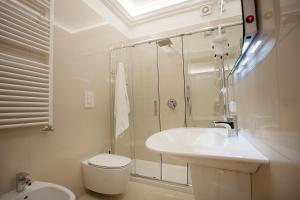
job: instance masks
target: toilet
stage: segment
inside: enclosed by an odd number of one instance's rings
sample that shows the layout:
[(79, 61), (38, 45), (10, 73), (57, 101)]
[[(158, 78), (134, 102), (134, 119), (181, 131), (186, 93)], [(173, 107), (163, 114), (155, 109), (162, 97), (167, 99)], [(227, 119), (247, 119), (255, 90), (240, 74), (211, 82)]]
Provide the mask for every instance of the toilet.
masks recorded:
[(132, 163), (130, 158), (118, 155), (112, 154), (99, 154), (89, 159), (82, 161), (83, 177), (84, 184), (86, 188), (93, 191), (98, 193), (114, 195), (123, 193), (125, 190), (130, 177), (130, 171)]

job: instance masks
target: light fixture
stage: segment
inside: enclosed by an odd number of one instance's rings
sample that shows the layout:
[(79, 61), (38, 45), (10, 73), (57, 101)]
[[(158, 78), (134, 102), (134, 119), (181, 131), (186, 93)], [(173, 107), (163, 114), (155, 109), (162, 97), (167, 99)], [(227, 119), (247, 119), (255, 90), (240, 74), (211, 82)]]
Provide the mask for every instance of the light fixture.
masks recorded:
[(242, 52), (242, 54), (244, 54), (249, 46), (250, 45), (250, 41), (245, 41), (243, 45)]
[(120, 5), (124, 8), (131, 17), (135, 17), (141, 15), (158, 10), (164, 8), (172, 6), (186, 1), (188, 0), (175, 0), (169, 1), (171, 0), (166, 1), (162, 0), (158, 1), (153, 1), (149, 3), (135, 3), (139, 1), (129, 0), (117, 0)]
[(262, 43), (262, 42), (263, 41), (260, 40), (256, 41), (256, 42), (253, 46), (252, 48), (251, 46), (250, 53), (255, 53), (258, 48)]
[(246, 65), (249, 60), (249, 58), (245, 58), (241, 63), (242, 66)]

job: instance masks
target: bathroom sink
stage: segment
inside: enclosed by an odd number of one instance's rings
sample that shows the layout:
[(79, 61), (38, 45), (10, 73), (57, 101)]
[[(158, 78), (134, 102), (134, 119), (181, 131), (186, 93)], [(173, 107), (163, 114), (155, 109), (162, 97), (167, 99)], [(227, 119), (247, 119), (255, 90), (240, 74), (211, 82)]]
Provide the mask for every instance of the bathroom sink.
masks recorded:
[(227, 130), (222, 128), (177, 128), (175, 129), (171, 129), (156, 133), (147, 139), (146, 146), (150, 149), (159, 153), (171, 155), (177, 158), (193, 164), (208, 167), (231, 170), (249, 173), (254, 173), (261, 164), (266, 164), (270, 161), (263, 155), (241, 135), (232, 137), (227, 137)]
[(23, 200), (25, 199), (30, 200), (75, 200), (75, 196), (72, 191), (62, 186), (55, 184), (45, 182), (35, 181), (23, 192), (20, 192), (12, 191), (0, 196), (0, 200)]
[(227, 129), (219, 128), (176, 128), (162, 131), (153, 135), (146, 140), (146, 145), (149, 149), (160, 153), (169, 155), (189, 163), (191, 171), (191, 177), (193, 190), (196, 200), (206, 199), (207, 200), (214, 200), (222, 198), (222, 200), (240, 199), (247, 200), (251, 200), (251, 173), (255, 173), (260, 165), (269, 163), (269, 160), (247, 141), (247, 139), (241, 134), (232, 137), (228, 137)]

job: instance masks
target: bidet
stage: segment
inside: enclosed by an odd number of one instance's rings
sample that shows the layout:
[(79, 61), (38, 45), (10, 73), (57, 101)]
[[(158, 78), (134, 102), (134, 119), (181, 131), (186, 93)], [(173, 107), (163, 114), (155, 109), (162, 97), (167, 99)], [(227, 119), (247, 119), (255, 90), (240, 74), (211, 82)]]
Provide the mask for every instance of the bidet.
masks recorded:
[(35, 181), (23, 191), (22, 192), (12, 191), (7, 193), (0, 196), (0, 200), (24, 200), (22, 199), (31, 200), (75, 200), (75, 196), (72, 191), (60, 185), (55, 184), (46, 182)]

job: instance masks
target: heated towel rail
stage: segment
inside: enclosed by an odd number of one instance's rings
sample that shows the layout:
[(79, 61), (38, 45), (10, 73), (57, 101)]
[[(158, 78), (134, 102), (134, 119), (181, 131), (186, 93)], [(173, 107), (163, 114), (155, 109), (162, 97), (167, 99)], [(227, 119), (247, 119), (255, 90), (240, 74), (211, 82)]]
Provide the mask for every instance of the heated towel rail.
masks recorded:
[(44, 125), (46, 130), (50, 130), (53, 124), (52, 115), (52, 92), (52, 77), (53, 53), (52, 49), (53, 45), (53, 0), (1, 0), (0, 3), (0, 129), (18, 127)]

